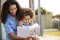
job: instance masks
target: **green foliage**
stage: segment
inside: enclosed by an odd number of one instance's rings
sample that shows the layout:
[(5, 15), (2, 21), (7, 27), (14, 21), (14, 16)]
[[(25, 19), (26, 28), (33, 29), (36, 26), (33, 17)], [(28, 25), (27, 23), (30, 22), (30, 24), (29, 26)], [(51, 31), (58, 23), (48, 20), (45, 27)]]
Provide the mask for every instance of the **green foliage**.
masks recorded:
[(59, 13), (58, 15), (53, 16), (53, 18), (60, 18), (60, 17)]
[[(46, 10), (43, 8), (40, 9), (42, 15), (46, 14)], [(38, 9), (35, 11), (36, 15), (38, 15)]]
[(41, 9), (41, 13), (42, 15), (46, 14), (46, 10), (42, 8)]

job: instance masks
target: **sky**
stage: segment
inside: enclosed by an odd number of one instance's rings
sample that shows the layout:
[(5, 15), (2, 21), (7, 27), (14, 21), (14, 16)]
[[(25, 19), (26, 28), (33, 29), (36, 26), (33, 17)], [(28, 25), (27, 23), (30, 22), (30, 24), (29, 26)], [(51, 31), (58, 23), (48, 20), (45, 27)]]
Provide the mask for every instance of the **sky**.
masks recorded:
[[(54, 14), (52, 15), (60, 14), (60, 0), (40, 0), (40, 6), (46, 9), (47, 10), (52, 12)], [(28, 9), (29, 5), (29, 0), (17, 0), (20, 4), (22, 7), (27, 7)], [(34, 0), (34, 8), (37, 9), (38, 7), (38, 0)]]

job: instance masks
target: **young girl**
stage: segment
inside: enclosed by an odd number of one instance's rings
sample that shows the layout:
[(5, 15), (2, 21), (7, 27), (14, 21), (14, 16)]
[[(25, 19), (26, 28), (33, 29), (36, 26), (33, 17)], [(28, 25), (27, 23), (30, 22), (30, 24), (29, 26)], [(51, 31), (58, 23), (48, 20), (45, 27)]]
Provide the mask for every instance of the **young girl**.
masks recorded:
[[(33, 13), (34, 14), (32, 10), (33, 9), (28, 8), (24, 8), (22, 14), (23, 15), (18, 14), (17, 18), (19, 21), (19, 22), (18, 26), (23, 27), (27, 27), (25, 28), (29, 27), (28, 28), (33, 24), (33, 15), (34, 17)], [(20, 16), (21, 16), (21, 17), (20, 18)]]
[[(17, 20), (20, 20), (18, 24), (18, 27), (22, 27), (28, 30), (29, 28), (29, 26), (30, 28), (33, 23), (34, 14), (33, 10), (29, 8), (27, 8), (23, 9), (23, 11), (21, 17), (19, 17), (20, 15), (19, 13), (17, 18), (19, 19)], [(38, 38), (34, 38), (36, 39), (31, 39), (34, 40), (38, 40)]]

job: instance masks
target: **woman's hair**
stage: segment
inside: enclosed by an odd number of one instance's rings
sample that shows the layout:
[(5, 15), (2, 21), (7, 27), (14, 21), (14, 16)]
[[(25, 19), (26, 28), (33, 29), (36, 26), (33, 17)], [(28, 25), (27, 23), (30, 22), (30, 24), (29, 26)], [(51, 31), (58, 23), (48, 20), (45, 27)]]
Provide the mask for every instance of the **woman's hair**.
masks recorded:
[(22, 9), (18, 3), (17, 1), (13, 0), (7, 0), (7, 2), (6, 0), (2, 6), (1, 16), (1, 20), (3, 24), (4, 23), (6, 22), (9, 11), (9, 7), (10, 5), (14, 5), (15, 4), (17, 8), (16, 17), (17, 15), (17, 14), (21, 14)]
[(19, 13), (17, 17), (18, 20), (22, 20), (24, 17), (25, 16), (30, 16), (30, 18), (33, 18), (34, 16), (34, 11), (30, 8), (25, 8), (24, 7), (21, 17)]

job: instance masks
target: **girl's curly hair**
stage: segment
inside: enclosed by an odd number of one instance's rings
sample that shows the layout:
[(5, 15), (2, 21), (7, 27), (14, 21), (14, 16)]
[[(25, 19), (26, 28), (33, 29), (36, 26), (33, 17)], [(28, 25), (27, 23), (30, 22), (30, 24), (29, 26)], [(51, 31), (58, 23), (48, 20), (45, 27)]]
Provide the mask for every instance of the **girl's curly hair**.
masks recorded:
[(30, 8), (23, 8), (22, 12), (22, 16), (21, 14), (18, 14), (17, 18), (18, 20), (22, 20), (24, 17), (25, 16), (30, 16), (30, 18), (33, 18), (34, 16), (34, 11)]

